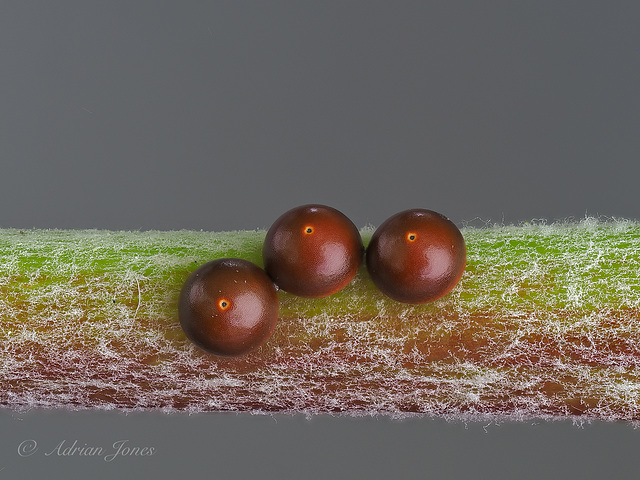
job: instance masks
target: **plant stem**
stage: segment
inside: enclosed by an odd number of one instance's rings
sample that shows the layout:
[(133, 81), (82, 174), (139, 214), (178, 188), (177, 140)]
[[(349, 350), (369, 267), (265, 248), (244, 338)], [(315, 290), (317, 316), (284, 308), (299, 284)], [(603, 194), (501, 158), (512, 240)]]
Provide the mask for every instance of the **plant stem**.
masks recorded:
[[(0, 230), (0, 404), (11, 408), (64, 407), (75, 409), (159, 409), (167, 411), (238, 411), (409, 415), (414, 413), (459, 418), (571, 418), (639, 421), (640, 417), (640, 280), (640, 224), (628, 221), (600, 222), (589, 218), (580, 223), (463, 228), (468, 252), (468, 266), (460, 283), (449, 295), (428, 305), (399, 304), (377, 292), (363, 266), (354, 281), (341, 292), (323, 299), (302, 299), (280, 291), (280, 318), (273, 336), (258, 350), (240, 358), (218, 358), (200, 351), (185, 338), (177, 318), (177, 299), (183, 282), (199, 264), (221, 257), (240, 257), (261, 265), (261, 247), (265, 231), (222, 232), (129, 232), (41, 230)], [(362, 230), (365, 244), (373, 231)]]

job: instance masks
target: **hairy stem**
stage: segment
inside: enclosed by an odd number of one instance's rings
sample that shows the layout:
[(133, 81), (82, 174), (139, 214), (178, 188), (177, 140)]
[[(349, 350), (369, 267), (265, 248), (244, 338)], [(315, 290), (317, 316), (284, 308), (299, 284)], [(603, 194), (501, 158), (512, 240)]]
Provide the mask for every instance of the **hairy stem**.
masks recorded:
[[(342, 291), (325, 299), (305, 300), (280, 291), (280, 318), (273, 336), (259, 350), (240, 358), (218, 358), (199, 351), (184, 336), (177, 318), (177, 300), (183, 281), (200, 264), (221, 257), (240, 257), (261, 265), (261, 247), (265, 231), (211, 233), (186, 231), (147, 232), (0, 230), (0, 404), (13, 408), (44, 407), (146, 409), (194, 411), (240, 411), (409, 415), (422, 414), (462, 418), (545, 418), (568, 417), (639, 421), (640, 417), (640, 280), (640, 224), (628, 221), (600, 222), (589, 218), (580, 223), (463, 228), (468, 252), (468, 267), (459, 285), (446, 297), (427, 305), (405, 305), (386, 298), (374, 288), (363, 266), (354, 281)], [(362, 230), (365, 244), (373, 231)]]

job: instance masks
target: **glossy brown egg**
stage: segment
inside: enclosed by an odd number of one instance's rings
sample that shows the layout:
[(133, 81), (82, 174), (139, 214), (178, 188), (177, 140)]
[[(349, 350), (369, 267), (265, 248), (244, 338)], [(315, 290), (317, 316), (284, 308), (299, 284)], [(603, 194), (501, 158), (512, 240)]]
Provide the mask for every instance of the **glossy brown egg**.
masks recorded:
[(299, 296), (311, 298), (325, 297), (341, 290), (354, 278), (362, 261), (364, 249), (358, 229), (344, 214), (334, 208), (322, 205), (304, 205), (288, 211), (278, 218), (267, 232), (263, 248), (263, 259), (265, 271), (281, 289)]
[(375, 285), (385, 294), (395, 300), (406, 303), (428, 303), (449, 293), (462, 277), (466, 264), (466, 247), (463, 236), (455, 224), (439, 213), (424, 209), (413, 209), (401, 212), (390, 217), (375, 231), (367, 248), (366, 261), (368, 272)]
[(276, 288), (271, 280), (262, 269), (250, 262), (241, 259), (225, 258), (206, 263), (193, 272), (184, 285), (179, 298), (179, 319), (185, 333), (192, 342), (202, 349), (215, 355), (234, 356), (249, 352), (265, 342), (272, 332), (277, 322), (279, 305)]

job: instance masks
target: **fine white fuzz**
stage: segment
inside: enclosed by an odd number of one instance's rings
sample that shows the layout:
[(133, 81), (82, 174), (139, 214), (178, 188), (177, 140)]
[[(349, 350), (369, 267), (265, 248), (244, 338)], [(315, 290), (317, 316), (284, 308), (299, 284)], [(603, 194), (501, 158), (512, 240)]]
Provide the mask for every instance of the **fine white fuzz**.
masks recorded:
[[(229, 410), (238, 411), (409, 415), (422, 414), (458, 418), (554, 418), (572, 416), (583, 419), (640, 420), (640, 224), (629, 221), (602, 222), (588, 218), (580, 223), (463, 228), (468, 254), (468, 267), (459, 285), (446, 297), (427, 305), (406, 305), (389, 300), (374, 288), (363, 266), (353, 282), (338, 294), (322, 299), (302, 299), (280, 291), (280, 319), (273, 336), (259, 350), (240, 358), (216, 358), (200, 351), (185, 338), (177, 318), (177, 299), (183, 281), (200, 264), (221, 257), (241, 257), (261, 265), (261, 247), (265, 232), (144, 232), (0, 230), (0, 404), (14, 408), (65, 407), (76, 409), (155, 409), (191, 412)], [(372, 228), (361, 230), (366, 243)]]

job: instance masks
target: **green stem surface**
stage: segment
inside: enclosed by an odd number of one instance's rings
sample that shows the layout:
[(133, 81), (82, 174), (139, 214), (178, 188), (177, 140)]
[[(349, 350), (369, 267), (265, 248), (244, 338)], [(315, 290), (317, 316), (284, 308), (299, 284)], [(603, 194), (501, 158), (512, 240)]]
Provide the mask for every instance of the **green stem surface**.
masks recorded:
[[(221, 257), (240, 257), (260, 264), (264, 231), (210, 233), (189, 231), (157, 232), (69, 231), (57, 230), (0, 230), (0, 404), (11, 408), (54, 407), (137, 410), (226, 411), (411, 415), (421, 414), (460, 418), (564, 418), (640, 421), (640, 280), (640, 224), (628, 221), (601, 222), (590, 218), (579, 223), (463, 228), (468, 252), (467, 270), (458, 286), (446, 297), (427, 305), (404, 305), (384, 297), (372, 284), (363, 266), (354, 281), (341, 292), (323, 299), (302, 299), (280, 291), (280, 318), (273, 336), (258, 350), (240, 358), (219, 358), (201, 352), (184, 337), (177, 316), (177, 299), (183, 282), (199, 264)], [(373, 231), (361, 231), (366, 244)]]

